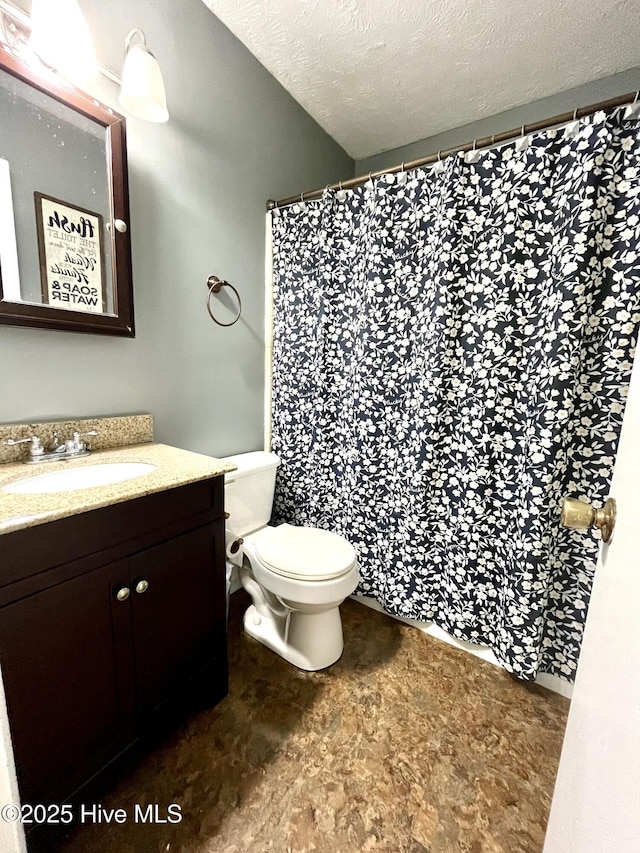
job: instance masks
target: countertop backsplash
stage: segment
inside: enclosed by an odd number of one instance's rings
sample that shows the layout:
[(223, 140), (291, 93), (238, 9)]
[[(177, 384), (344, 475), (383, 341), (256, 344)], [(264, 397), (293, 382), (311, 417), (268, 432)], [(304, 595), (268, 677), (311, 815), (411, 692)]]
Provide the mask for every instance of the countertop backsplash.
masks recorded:
[(29, 443), (11, 446), (2, 443), (9, 438), (18, 439), (29, 438), (34, 435), (38, 436), (47, 450), (53, 445), (55, 433), (60, 444), (71, 437), (75, 431), (82, 433), (97, 430), (98, 435), (85, 437), (86, 443), (95, 451), (153, 442), (153, 417), (149, 414), (109, 417), (99, 417), (19, 424), (0, 424), (0, 464), (13, 463), (27, 459), (29, 454)]

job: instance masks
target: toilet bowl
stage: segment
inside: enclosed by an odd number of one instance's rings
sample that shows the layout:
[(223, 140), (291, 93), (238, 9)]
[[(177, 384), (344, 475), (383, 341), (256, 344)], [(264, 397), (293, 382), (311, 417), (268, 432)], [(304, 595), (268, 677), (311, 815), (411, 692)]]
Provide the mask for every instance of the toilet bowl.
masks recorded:
[(276, 454), (257, 452), (227, 457), (239, 469), (226, 475), (225, 506), (227, 513), (227, 556), (238, 566), (241, 583), (251, 597), (252, 603), (244, 615), (244, 628), (247, 633), (298, 668), (313, 671), (328, 667), (339, 659), (344, 647), (339, 605), (356, 589), (359, 579), (356, 553), (350, 543), (338, 534), (318, 528), (285, 524), (268, 527), (275, 482), (275, 473), (279, 460)]

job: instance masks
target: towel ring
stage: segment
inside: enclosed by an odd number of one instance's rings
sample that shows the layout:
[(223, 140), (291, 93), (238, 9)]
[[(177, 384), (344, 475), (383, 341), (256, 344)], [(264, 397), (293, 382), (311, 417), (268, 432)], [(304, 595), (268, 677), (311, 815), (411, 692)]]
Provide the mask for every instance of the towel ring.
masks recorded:
[[(220, 280), (217, 276), (211, 275), (207, 280), (207, 286), (209, 290), (206, 303), (207, 310), (211, 318), (217, 325), (225, 327), (231, 326), (237, 322), (241, 315), (242, 308), (240, 295), (235, 287), (227, 281)], [(213, 293), (219, 293), (224, 286), (231, 288), (236, 297), (237, 301), (237, 311), (236, 315), (232, 321), (227, 323), (223, 323), (216, 318), (211, 310), (210, 301)]]

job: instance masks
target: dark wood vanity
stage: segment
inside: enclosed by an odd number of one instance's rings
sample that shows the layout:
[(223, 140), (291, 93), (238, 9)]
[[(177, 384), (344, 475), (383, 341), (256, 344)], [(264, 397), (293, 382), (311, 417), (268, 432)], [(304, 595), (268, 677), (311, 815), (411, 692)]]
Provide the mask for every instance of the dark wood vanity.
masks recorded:
[(195, 482), (0, 535), (0, 659), (22, 803), (62, 803), (131, 746), (176, 714), (190, 699), (203, 697), (212, 706), (227, 694), (225, 555), (224, 550), (223, 475)]

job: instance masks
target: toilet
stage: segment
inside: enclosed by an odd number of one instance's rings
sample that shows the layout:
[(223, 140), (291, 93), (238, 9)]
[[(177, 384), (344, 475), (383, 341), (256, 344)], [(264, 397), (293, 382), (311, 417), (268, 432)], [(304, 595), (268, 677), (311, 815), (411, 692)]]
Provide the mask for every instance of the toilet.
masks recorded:
[(248, 634), (301, 670), (314, 671), (328, 667), (340, 658), (344, 645), (339, 605), (355, 590), (359, 580), (357, 557), (353, 546), (340, 535), (319, 528), (286, 524), (273, 527), (268, 525), (271, 514), (277, 468), (280, 461), (276, 454), (258, 451), (226, 457), (238, 469), (225, 475), (226, 544), (227, 558), (237, 566), (242, 585), (251, 597), (253, 603), (244, 614), (244, 628)]

